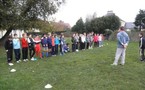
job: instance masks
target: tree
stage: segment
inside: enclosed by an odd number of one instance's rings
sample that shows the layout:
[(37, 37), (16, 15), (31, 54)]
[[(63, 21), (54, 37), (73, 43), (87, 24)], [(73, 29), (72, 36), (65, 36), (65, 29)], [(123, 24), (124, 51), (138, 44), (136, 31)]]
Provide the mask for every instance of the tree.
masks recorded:
[(108, 15), (110, 16), (105, 16), (104, 19), (104, 23), (105, 29), (109, 29), (113, 31), (118, 30), (121, 25), (121, 23), (119, 17), (115, 15)]
[(72, 28), (73, 33), (74, 32), (81, 33), (86, 32), (84, 23), (81, 17)]
[(0, 43), (2, 43), (5, 39), (11, 32), (12, 30), (19, 29), (23, 29), (25, 30), (29, 28), (37, 28), (39, 29), (38, 25), (36, 25), (37, 20), (39, 23), (41, 20), (46, 21), (49, 16), (57, 12), (59, 7), (64, 3), (64, 0), (0, 0), (0, 30), (7, 30), (6, 34), (0, 39)]
[(92, 29), (95, 33), (104, 33), (104, 28), (105, 30), (104, 24), (103, 17), (98, 17), (100, 18), (96, 18), (91, 21), (91, 25)]
[(113, 31), (118, 30), (119, 26), (120, 28), (121, 23), (119, 17), (115, 15), (108, 15), (110, 16), (105, 16), (96, 18), (91, 21), (91, 28), (94, 32), (99, 33), (105, 33), (105, 30), (108, 29)]
[[(142, 30), (140, 29), (144, 26), (145, 22), (144, 24), (145, 14), (145, 10), (141, 10), (140, 9), (139, 14), (136, 15), (135, 22), (134, 23), (137, 28), (138, 26), (140, 31)], [(143, 22), (142, 23), (142, 21), (143, 21)]]

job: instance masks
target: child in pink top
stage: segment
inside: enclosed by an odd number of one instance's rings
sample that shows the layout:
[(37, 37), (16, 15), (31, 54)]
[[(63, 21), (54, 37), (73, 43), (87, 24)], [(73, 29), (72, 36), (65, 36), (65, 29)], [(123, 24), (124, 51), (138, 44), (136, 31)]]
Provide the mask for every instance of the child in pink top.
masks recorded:
[(93, 39), (94, 43), (95, 48), (96, 47), (98, 43), (98, 37), (95, 33), (94, 36), (94, 41)]

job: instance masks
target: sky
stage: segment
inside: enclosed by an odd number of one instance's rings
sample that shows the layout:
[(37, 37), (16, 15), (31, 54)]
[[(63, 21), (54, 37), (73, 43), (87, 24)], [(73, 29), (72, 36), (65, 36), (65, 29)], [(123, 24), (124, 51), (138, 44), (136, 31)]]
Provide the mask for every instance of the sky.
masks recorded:
[(106, 12), (111, 10), (118, 16), (123, 20), (127, 22), (134, 22), (135, 20), (135, 18), (139, 11), (141, 9), (145, 10), (145, 0), (66, 0), (66, 3), (62, 6), (60, 7), (58, 12), (54, 15), (53, 16), (57, 22), (58, 21), (61, 20), (65, 22), (65, 23), (69, 23), (71, 26), (75, 25), (76, 21), (81, 17), (82, 17), (84, 21), (85, 20), (87, 16), (94, 15), (92, 14), (96, 13), (97, 17), (100, 17), (107, 14), (108, 13)]

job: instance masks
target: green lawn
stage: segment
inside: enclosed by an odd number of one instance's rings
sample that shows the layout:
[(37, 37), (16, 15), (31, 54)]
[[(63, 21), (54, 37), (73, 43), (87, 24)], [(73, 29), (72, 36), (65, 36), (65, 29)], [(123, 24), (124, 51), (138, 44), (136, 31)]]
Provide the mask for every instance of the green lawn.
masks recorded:
[[(114, 57), (116, 49), (116, 42), (109, 42), (108, 41), (109, 45), (102, 48), (96, 48), (92, 50), (89, 50), (81, 51), (77, 53), (70, 53), (66, 54), (63, 56), (59, 56), (46, 58), (39, 60), (36, 61), (22, 62), (18, 64), (14, 63), (15, 65), (10, 67), (6, 63), (6, 58), (5, 54), (4, 49), (0, 49), (1, 53), (0, 60), (0, 90), (45, 90), (44, 87), (46, 84), (50, 84), (53, 86), (51, 90), (144, 90), (145, 88), (145, 62), (141, 62), (137, 59), (139, 59), (138, 50), (138, 43), (130, 43), (128, 48), (127, 49), (126, 63), (125, 66), (117, 65), (119, 66), (113, 66), (109, 65), (112, 64), (114, 60)], [(10, 73), (10, 69), (12, 69), (13, 68), (17, 70), (15, 73)]]

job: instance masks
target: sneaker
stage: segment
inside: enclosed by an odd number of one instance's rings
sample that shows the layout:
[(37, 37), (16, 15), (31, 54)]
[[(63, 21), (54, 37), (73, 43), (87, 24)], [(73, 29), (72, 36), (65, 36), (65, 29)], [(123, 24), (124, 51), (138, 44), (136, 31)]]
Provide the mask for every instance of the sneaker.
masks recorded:
[(113, 64), (115, 63), (111, 64), (113, 66), (117, 66), (117, 64)]
[(141, 62), (145, 61), (143, 60), (145, 59), (140, 59)]
[(13, 66), (15, 64), (11, 63), (8, 63), (9, 66)]
[(25, 62), (26, 62), (26, 59), (22, 60)]
[(34, 61), (38, 60), (36, 59), (38, 58), (34, 58)]
[(18, 63), (20, 63), (20, 61), (15, 61)]
[(77, 48), (76, 52), (80, 51), (78, 50)]
[(20, 62), (21, 62), (21, 60), (17, 60)]
[(53, 57), (57, 55), (52, 55)]
[(32, 57), (31, 60), (34, 61), (34, 57)]
[(28, 59), (25, 60), (28, 61)]

